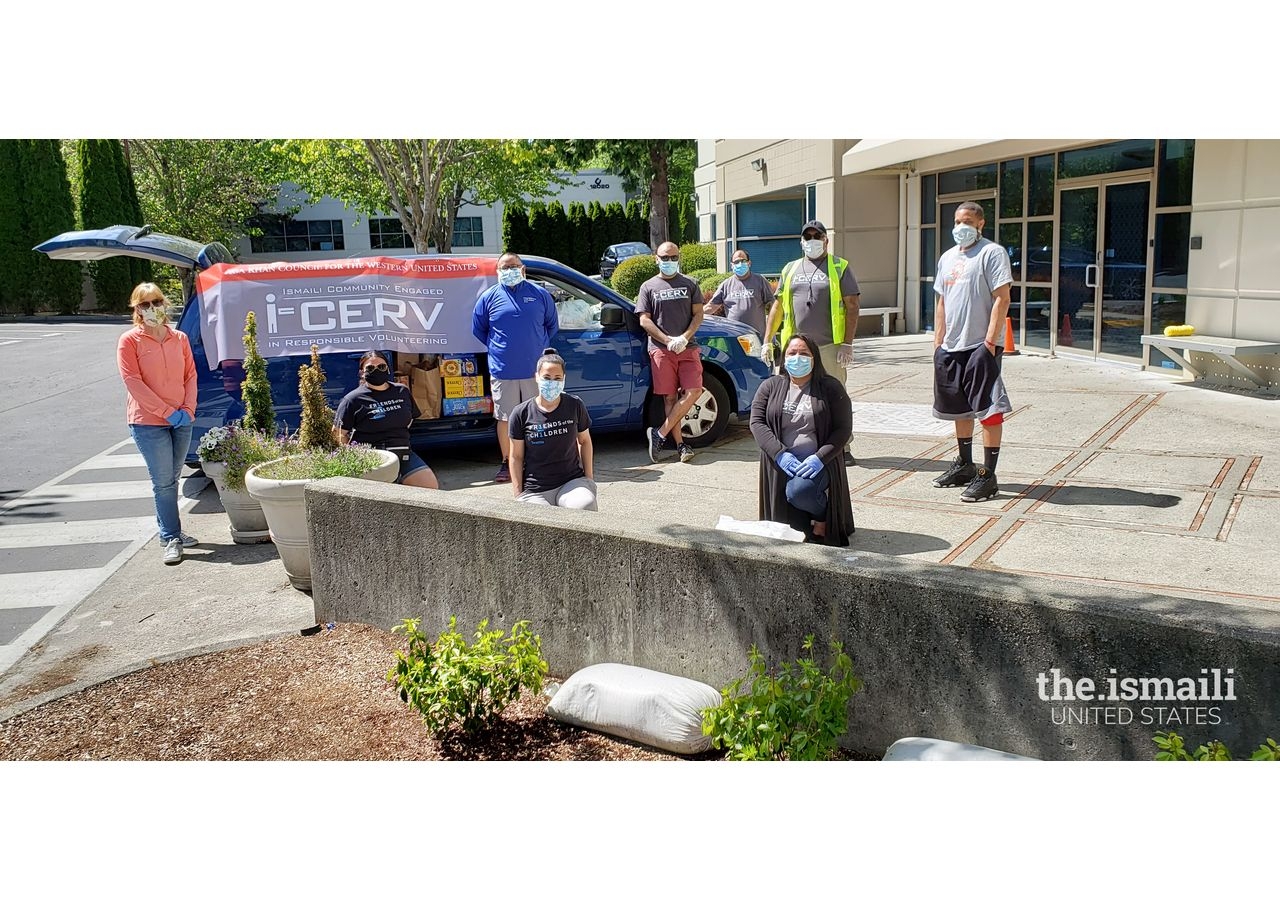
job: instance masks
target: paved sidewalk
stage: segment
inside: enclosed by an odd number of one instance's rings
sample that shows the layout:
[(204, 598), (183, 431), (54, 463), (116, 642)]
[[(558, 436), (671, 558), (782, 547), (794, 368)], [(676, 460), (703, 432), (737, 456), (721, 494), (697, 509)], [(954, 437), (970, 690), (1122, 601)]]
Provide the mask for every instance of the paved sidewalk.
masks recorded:
[[(1272, 523), (1280, 518), (1280, 401), (1180, 383), (1170, 376), (1108, 365), (1023, 355), (1005, 360), (1005, 379), (1015, 410), (1007, 419), (999, 469), (1001, 495), (988, 503), (962, 504), (958, 490), (935, 489), (930, 483), (956, 453), (950, 424), (931, 419), (931, 337), (917, 334), (859, 339), (850, 381), (855, 401), (855, 465), (849, 478), (857, 526), (852, 549), (944, 564), (1027, 574), (1030, 592), (1046, 577), (1095, 586), (1102, 596), (1119, 587), (1205, 601), (1205, 619), (1231, 616), (1232, 607), (1280, 603), (1280, 546)], [(208, 486), (183, 521), (201, 542), (179, 567), (163, 567), (157, 545), (144, 546), (0, 679), (0, 719), (61, 694), (167, 658), (289, 633), (314, 624), (310, 597), (291, 588), (272, 545), (234, 546), (214, 488)], [(641, 434), (596, 438), (601, 513), (660, 528), (676, 523), (713, 527), (719, 515), (756, 519), (757, 451), (744, 421), (689, 463), (649, 463)], [(431, 459), (445, 489), (506, 497), (511, 488), (491, 483), (497, 449), (477, 459)]]

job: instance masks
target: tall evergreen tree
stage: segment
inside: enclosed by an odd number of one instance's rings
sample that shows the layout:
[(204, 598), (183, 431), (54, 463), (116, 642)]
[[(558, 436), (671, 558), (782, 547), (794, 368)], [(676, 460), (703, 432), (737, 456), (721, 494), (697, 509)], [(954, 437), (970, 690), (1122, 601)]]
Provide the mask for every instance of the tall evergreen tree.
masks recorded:
[(546, 255), (557, 261), (572, 266), (570, 260), (571, 255), (569, 225), (563, 205), (557, 201), (553, 201), (547, 204), (548, 232), (548, 247)]
[(528, 218), (529, 236), (529, 249), (525, 251), (533, 255), (547, 256), (549, 245), (549, 226), (547, 205), (542, 202), (535, 202), (529, 208)]
[(599, 261), (609, 243), (605, 217), (604, 208), (599, 201), (592, 201), (587, 208), (587, 230), (589, 237), (589, 273), (597, 273)]
[[(81, 167), (81, 216), (85, 230), (117, 225), (139, 224), (128, 221), (130, 213), (126, 205), (124, 189), (117, 164), (118, 141), (94, 139), (80, 141), (77, 153)], [(135, 284), (128, 256), (90, 262), (90, 275), (100, 309), (122, 311), (127, 308), (129, 296)]]
[[(126, 218), (123, 224), (140, 226), (146, 225), (130, 163), (121, 141), (110, 141), (114, 161), (122, 188), (123, 211)], [(148, 282), (153, 280), (152, 266), (149, 260), (127, 256), (130, 272), (130, 280), (135, 285), (142, 282)]]
[(590, 235), (588, 230), (585, 206), (580, 202), (572, 202), (569, 207), (567, 216), (569, 252), (568, 264), (575, 269), (584, 273), (590, 273)]
[(32, 260), (31, 247), (37, 242), (28, 242), (24, 225), (25, 217), (21, 198), (22, 184), (19, 166), (19, 140), (0, 140), (0, 312), (13, 313), (23, 311), (23, 297), (28, 295)]
[(69, 261), (48, 259), (44, 254), (32, 252), (31, 248), (51, 237), (75, 229), (74, 203), (66, 169), (57, 140), (18, 140), (18, 165), (21, 183), (20, 196), (24, 212), (22, 232), (29, 268), (22, 276), (27, 283), (20, 301), (20, 308), (27, 313), (42, 309), (69, 314), (79, 311), (83, 296), (81, 267)]
[(502, 247), (503, 252), (527, 253), (530, 242), (529, 235), (528, 211), (523, 204), (509, 204), (504, 206), (503, 220)]

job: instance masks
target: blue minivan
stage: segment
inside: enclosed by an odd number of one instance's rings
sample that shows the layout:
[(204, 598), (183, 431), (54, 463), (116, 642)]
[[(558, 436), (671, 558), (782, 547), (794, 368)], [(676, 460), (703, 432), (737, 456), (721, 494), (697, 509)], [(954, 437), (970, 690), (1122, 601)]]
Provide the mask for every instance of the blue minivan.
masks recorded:
[[(528, 278), (549, 290), (563, 311), (560, 330), (552, 342), (566, 361), (566, 389), (584, 399), (591, 416), (593, 432), (636, 430), (662, 422), (662, 399), (652, 394), (647, 341), (631, 302), (600, 283), (554, 260), (527, 255), (524, 260)], [(189, 337), (198, 373), (198, 394), (194, 433), (187, 463), (197, 465), (195, 450), (204, 431), (242, 417), (240, 386), (245, 376), (240, 360), (227, 360), (216, 371), (209, 368), (201, 335), (201, 305), (194, 274), (220, 263), (235, 263), (232, 254), (220, 243), (204, 244), (131, 226), (113, 226), (101, 229), (63, 233), (34, 248), (54, 259), (93, 260), (129, 255), (179, 267), (183, 271), (184, 305), (177, 327)], [(759, 358), (760, 340), (749, 327), (718, 317), (707, 317), (697, 333), (704, 367), (704, 391), (682, 423), (686, 442), (695, 447), (708, 446), (724, 434), (732, 413), (745, 418), (758, 387), (771, 372)], [(415, 421), (410, 435), (415, 448), (476, 444), (497, 446), (492, 415), (476, 414)], [(309, 361), (309, 353), (268, 359), (268, 375), (278, 422), (292, 430), (299, 426), (298, 369)], [(360, 353), (325, 353), (326, 392), (333, 407), (358, 384), (357, 365)]]

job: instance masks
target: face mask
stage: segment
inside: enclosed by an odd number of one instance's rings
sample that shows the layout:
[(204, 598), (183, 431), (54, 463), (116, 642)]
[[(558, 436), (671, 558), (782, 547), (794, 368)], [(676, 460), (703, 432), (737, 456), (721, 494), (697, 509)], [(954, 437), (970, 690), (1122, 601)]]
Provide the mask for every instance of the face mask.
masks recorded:
[(563, 381), (554, 379), (543, 379), (539, 378), (537, 382), (540, 395), (543, 399), (549, 402), (555, 401), (559, 397), (563, 390), (564, 385)]
[(659, 261), (659, 270), (662, 275), (669, 277), (678, 273), (679, 269), (679, 261)]
[(966, 224), (954, 226), (952, 234), (953, 238), (958, 246), (963, 249), (978, 239), (978, 232), (973, 226)]
[(518, 268), (505, 268), (498, 270), (498, 275), (501, 285), (508, 287), (514, 287), (524, 280), (524, 276), (522, 270)]
[(737, 262), (732, 264), (732, 270), (734, 274), (739, 277), (745, 277), (749, 271), (751, 265), (747, 262)]
[(142, 318), (148, 325), (155, 326), (161, 325), (165, 320), (165, 312), (163, 307), (146, 307), (140, 313)]
[(824, 250), (823, 242), (820, 238), (816, 240), (801, 240), (803, 250), (806, 256), (811, 259), (815, 259), (821, 256)]
[(388, 371), (378, 370), (376, 369), (365, 374), (364, 378), (366, 383), (372, 386), (380, 386), (385, 384), (389, 381), (390, 375)]
[(798, 377), (803, 377), (811, 372), (813, 367), (813, 360), (811, 357), (799, 355), (785, 357), (784, 364), (787, 371), (792, 375)]

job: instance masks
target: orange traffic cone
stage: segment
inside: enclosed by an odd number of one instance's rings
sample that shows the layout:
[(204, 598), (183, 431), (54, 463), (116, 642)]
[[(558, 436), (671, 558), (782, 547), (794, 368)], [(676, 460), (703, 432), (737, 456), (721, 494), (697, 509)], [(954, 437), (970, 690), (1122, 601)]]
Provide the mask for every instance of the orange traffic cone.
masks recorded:
[(1008, 356), (1019, 354), (1014, 342), (1013, 330), (1011, 317), (1006, 317), (1006, 325), (1004, 343), (1004, 355)]
[(1073, 340), (1070, 317), (1069, 314), (1064, 313), (1058, 339), (1058, 344), (1062, 346), (1073, 346)]

